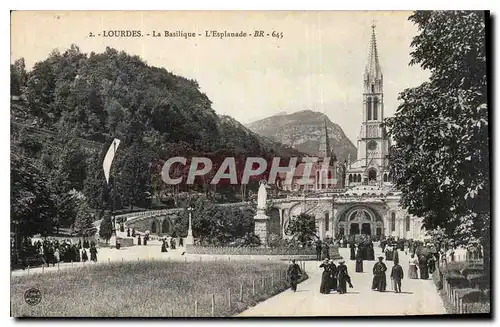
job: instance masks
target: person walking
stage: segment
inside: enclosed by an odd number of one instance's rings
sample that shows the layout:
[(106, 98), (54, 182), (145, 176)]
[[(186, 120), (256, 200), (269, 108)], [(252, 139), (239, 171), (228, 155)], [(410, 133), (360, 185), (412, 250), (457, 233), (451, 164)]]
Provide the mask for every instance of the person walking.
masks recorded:
[(329, 262), (330, 269), (329, 284), (329, 289), (332, 290), (337, 290), (338, 284), (337, 278), (338, 272), (338, 271), (337, 267), (332, 259), (330, 259)]
[(431, 274), (432, 275), (436, 269), (436, 259), (434, 255), (434, 254), (430, 253), (428, 257), (428, 268), (429, 274)]
[(386, 289), (386, 276), (387, 266), (383, 262), (383, 258), (381, 255), (378, 262), (374, 264), (373, 271), (373, 275), (374, 275), (372, 283), (372, 290), (377, 290), (380, 292), (384, 292)]
[(358, 248), (356, 255), (356, 259), (355, 272), (363, 272), (363, 254), (360, 248)]
[(408, 275), (409, 279), (418, 279), (417, 266), (419, 262), (414, 253), (413, 252), (410, 256), (409, 263), (409, 268)]
[(399, 265), (399, 261), (395, 260), (391, 272), (391, 276), (390, 276), (393, 283), (393, 288), (396, 293), (400, 293), (401, 291), (401, 282), (404, 276), (403, 275), (403, 270), (401, 266)]
[(345, 265), (345, 261), (342, 260), (337, 267), (337, 272), (338, 282), (337, 291), (339, 294), (343, 294), (347, 293), (347, 286), (348, 284), (350, 288), (354, 288), (351, 282), (351, 279), (348, 273), (347, 266)]
[(356, 248), (356, 246), (354, 242), (351, 242), (349, 246), (350, 246), (350, 260), (355, 260)]
[(321, 242), (322, 241), (318, 240), (316, 242), (316, 260), (319, 261), (321, 260), (322, 246)]
[(82, 251), (82, 261), (84, 262), (88, 261), (88, 257), (85, 247)]
[(300, 268), (298, 264), (296, 264), (295, 259), (293, 259), (287, 271), (287, 275), (289, 279), (292, 291), (296, 293), (298, 281), (302, 273)]
[(429, 273), (427, 259), (425, 255), (421, 254), (419, 257), (419, 261), (420, 278), (423, 279), (428, 279), (429, 277)]
[(320, 289), (320, 293), (323, 294), (329, 294), (330, 292), (329, 283), (330, 273), (331, 267), (328, 259), (325, 259), (321, 265), (318, 267), (323, 268), (323, 270), (321, 280)]
[(90, 249), (90, 257), (91, 261), (97, 262), (97, 254), (98, 252), (95, 246), (92, 246)]
[(375, 259), (375, 255), (373, 243), (371, 240), (369, 244), (368, 243), (367, 254), (367, 260), (374, 261)]

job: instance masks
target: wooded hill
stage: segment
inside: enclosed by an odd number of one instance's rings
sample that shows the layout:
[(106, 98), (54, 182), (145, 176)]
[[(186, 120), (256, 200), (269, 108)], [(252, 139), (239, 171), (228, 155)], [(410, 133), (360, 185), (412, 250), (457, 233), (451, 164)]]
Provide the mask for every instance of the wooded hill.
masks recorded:
[[(298, 151), (256, 135), (232, 118), (216, 114), (208, 97), (200, 91), (196, 81), (172, 74), (165, 69), (150, 66), (138, 57), (108, 47), (103, 53), (84, 54), (74, 45), (63, 53), (54, 50), (45, 60), (36, 63), (31, 71), (27, 71), (22, 57), (11, 66), (11, 157), (12, 221), (19, 226), (37, 225), (36, 230), (49, 229), (55, 224), (88, 226), (89, 217), (85, 216), (78, 222), (77, 212), (87, 212), (90, 208), (101, 212), (110, 207), (111, 187), (106, 186), (102, 166), (102, 159), (113, 138), (122, 140), (113, 164), (111, 175), (115, 198), (115, 208), (150, 207), (160, 193), (165, 196), (191, 191), (218, 194), (218, 201), (239, 201), (238, 194), (245, 198), (255, 185), (242, 188), (231, 185), (212, 187), (201, 185), (176, 187), (163, 183), (160, 174), (163, 161), (174, 156), (201, 156), (205, 154), (235, 155), (239, 157), (260, 156), (267, 158), (280, 155), (285, 160), (291, 156), (301, 156)], [(178, 201), (169, 201), (170, 205), (176, 205)]]

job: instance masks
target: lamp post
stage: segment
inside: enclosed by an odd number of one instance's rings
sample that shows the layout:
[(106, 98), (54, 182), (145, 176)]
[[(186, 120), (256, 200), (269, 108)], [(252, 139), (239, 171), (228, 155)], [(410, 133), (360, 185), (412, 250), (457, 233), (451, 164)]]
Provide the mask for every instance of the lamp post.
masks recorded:
[(186, 239), (186, 245), (192, 245), (194, 242), (192, 232), (192, 213), (193, 209), (192, 207), (188, 207), (187, 210), (188, 210), (189, 218), (189, 222), (188, 233)]

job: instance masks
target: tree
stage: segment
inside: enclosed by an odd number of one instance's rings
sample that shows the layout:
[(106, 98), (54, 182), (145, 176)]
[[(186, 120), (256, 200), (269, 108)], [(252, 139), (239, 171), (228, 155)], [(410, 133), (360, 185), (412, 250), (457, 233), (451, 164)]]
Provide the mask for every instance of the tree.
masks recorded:
[(106, 213), (101, 221), (99, 232), (99, 236), (104, 239), (108, 242), (112, 235), (113, 231), (113, 225), (111, 219), (111, 215)]
[(107, 199), (108, 191), (108, 187), (107, 187), (102, 166), (102, 163), (104, 155), (101, 156), (97, 153), (89, 153), (87, 168), (86, 177), (83, 184), (83, 192), (91, 208), (95, 209), (96, 211), (100, 212), (106, 208), (105, 200)]
[(317, 238), (316, 231), (315, 217), (308, 214), (302, 213), (295, 218), (296, 219), (291, 220), (287, 228), (287, 234), (291, 235), (305, 247), (309, 241), (310, 242)]
[(73, 229), (80, 237), (86, 236), (89, 231), (93, 229), (93, 223), (94, 219), (91, 213), (91, 210), (86, 201), (87, 200), (81, 200), (78, 209)]
[(471, 241), (480, 240), (485, 252), (484, 271), (489, 273), (490, 221), (490, 171), (486, 62), (485, 33), (485, 17), (483, 12), (443, 11), (418, 11), (408, 18), (418, 26), (419, 33), (412, 41), (411, 65), (418, 64), (431, 72), (430, 81), (414, 88), (404, 90), (399, 97), (401, 102), (394, 117), (386, 120), (389, 134), (395, 141), (390, 153), (390, 169), (396, 186), (402, 193), (401, 204), (412, 214), (424, 218), (424, 227), (429, 230), (441, 227), (456, 244), (466, 244)]
[(23, 94), (22, 93), (26, 84), (27, 79), (27, 75), (24, 58), (19, 58), (21, 59), (16, 60), (14, 64), (11, 67), (11, 95), (19, 96)]
[(30, 158), (26, 156), (22, 150), (15, 143), (11, 143), (11, 213), (11, 225), (12, 229), (21, 238), (29, 237), (38, 234), (47, 235), (53, 231), (54, 219), (56, 211), (50, 192), (47, 179)]
[(151, 182), (151, 174), (153, 159), (151, 153), (144, 143), (140, 142), (134, 142), (131, 146), (121, 151), (122, 154), (117, 156), (116, 173), (115, 185), (124, 202), (128, 204), (131, 211), (134, 205), (150, 206), (151, 198), (151, 193), (152, 189)]

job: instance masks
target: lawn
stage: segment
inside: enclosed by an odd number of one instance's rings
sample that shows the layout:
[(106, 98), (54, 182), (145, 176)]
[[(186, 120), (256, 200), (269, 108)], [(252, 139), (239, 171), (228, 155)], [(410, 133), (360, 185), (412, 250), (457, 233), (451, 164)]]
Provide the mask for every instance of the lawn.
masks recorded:
[[(17, 317), (195, 317), (195, 308), (197, 317), (212, 317), (212, 301), (215, 303), (213, 315), (217, 317), (231, 316), (271, 296), (279, 293), (288, 287), (284, 278), (287, 267), (286, 263), (274, 262), (227, 262), (184, 263), (178, 262), (134, 262), (103, 264), (53, 273), (11, 278), (11, 315)], [(33, 306), (25, 303), (24, 294), (29, 288), (37, 288), (42, 294), (42, 302)]]

